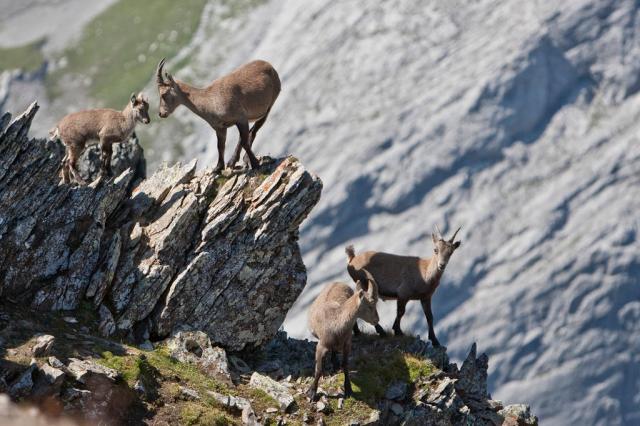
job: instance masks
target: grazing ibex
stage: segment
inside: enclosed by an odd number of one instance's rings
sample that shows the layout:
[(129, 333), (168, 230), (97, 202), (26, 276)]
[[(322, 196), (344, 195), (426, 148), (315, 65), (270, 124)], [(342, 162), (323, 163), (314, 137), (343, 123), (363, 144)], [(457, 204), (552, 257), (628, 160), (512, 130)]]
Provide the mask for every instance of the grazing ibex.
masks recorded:
[[(348, 265), (347, 270), (354, 281), (362, 280), (364, 268), (371, 274), (377, 282), (379, 295), (383, 300), (392, 299), (397, 299), (397, 315), (393, 325), (393, 329), (396, 335), (402, 335), (400, 324), (407, 302), (411, 300), (420, 300), (428, 323), (429, 331), (429, 338), (434, 346), (441, 346), (434, 332), (431, 299), (438, 286), (446, 266), (452, 254), (460, 245), (461, 241), (453, 242), (460, 228), (458, 228), (449, 240), (443, 239), (439, 230), (440, 237), (433, 233), (434, 255), (429, 258), (423, 258), (407, 256), (400, 256), (381, 252), (369, 251), (356, 255), (353, 246), (347, 247)], [(381, 326), (377, 324), (376, 331), (381, 335), (385, 334)], [(358, 333), (357, 324), (353, 332)]]
[(60, 138), (65, 146), (65, 155), (62, 161), (60, 174), (63, 183), (70, 183), (70, 174), (78, 183), (86, 184), (85, 180), (81, 177), (76, 167), (76, 163), (89, 140), (99, 141), (101, 152), (101, 159), (100, 176), (104, 177), (112, 175), (111, 166), (112, 144), (116, 142), (125, 142), (133, 132), (138, 121), (147, 124), (151, 121), (148, 114), (149, 103), (142, 94), (132, 93), (130, 100), (122, 112), (111, 109), (95, 109), (76, 112), (66, 116), (48, 133), (52, 140)]
[(352, 341), (352, 329), (358, 317), (374, 325), (378, 324), (379, 318), (376, 307), (378, 297), (376, 283), (371, 275), (365, 270), (363, 274), (368, 283), (366, 292), (360, 280), (356, 282), (356, 289), (355, 293), (346, 283), (335, 282), (325, 287), (312, 304), (309, 311), (309, 327), (313, 335), (319, 339), (316, 349), (315, 360), (315, 375), (313, 383), (307, 393), (310, 399), (315, 400), (319, 380), (322, 373), (322, 364), (324, 356), (328, 351), (332, 351), (332, 359), (335, 368), (337, 363), (335, 352), (342, 352), (342, 364), (344, 375), (344, 394), (346, 398), (352, 395), (352, 390), (349, 377), (348, 362)]
[[(220, 172), (224, 167), (224, 155), (227, 127), (237, 126), (240, 134), (240, 138), (233, 155), (226, 166), (233, 167), (239, 159), (241, 148), (245, 150), (252, 168), (259, 168), (259, 163), (251, 148), (258, 131), (265, 122), (269, 113), (281, 90), (281, 84), (277, 71), (267, 62), (258, 60), (247, 63), (229, 74), (217, 79), (205, 88), (197, 88), (175, 79), (168, 73), (162, 74), (166, 59), (162, 59), (158, 65), (156, 73), (157, 85), (160, 97), (159, 117), (166, 118), (180, 105), (184, 105), (208, 123), (216, 131), (217, 140), (218, 160), (215, 171)], [(249, 130), (249, 121), (255, 124)]]

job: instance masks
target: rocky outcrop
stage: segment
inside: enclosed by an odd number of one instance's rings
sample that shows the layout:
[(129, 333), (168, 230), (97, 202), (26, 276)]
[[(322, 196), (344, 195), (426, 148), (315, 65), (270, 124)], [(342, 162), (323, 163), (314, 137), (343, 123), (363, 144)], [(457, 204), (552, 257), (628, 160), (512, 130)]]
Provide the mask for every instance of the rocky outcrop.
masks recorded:
[(140, 152), (123, 147), (119, 167), (130, 166), (114, 179), (94, 181), (90, 186), (59, 185), (58, 170), (63, 152), (59, 143), (27, 138), (27, 132), (38, 108), (35, 104), (10, 124), (6, 114), (0, 122), (0, 294), (10, 302), (28, 304), (39, 310), (75, 310), (88, 299), (100, 314), (103, 334), (121, 333), (137, 340), (165, 337), (177, 329), (197, 329), (206, 332), (213, 342), (228, 349), (237, 350), (267, 342), (279, 328), (287, 312), (305, 285), (306, 273), (297, 242), (299, 226), (319, 199), (322, 183), (293, 157), (265, 162), (258, 171), (234, 171), (223, 176), (206, 169), (197, 173), (195, 161), (185, 165), (164, 166), (150, 177), (140, 182)]

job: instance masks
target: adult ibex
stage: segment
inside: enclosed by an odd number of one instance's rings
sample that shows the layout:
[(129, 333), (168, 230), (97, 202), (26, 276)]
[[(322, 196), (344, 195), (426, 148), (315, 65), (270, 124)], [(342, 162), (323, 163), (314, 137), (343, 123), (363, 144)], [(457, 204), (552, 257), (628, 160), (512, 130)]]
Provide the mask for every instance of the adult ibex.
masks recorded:
[[(393, 329), (396, 335), (402, 335), (400, 324), (407, 302), (411, 300), (420, 300), (428, 323), (429, 331), (429, 338), (434, 346), (441, 346), (434, 332), (431, 303), (432, 297), (437, 288), (448, 261), (455, 250), (461, 245), (460, 241), (454, 242), (460, 227), (449, 240), (443, 239), (438, 229), (439, 237), (432, 233), (432, 238), (434, 246), (434, 255), (429, 258), (423, 258), (408, 256), (402, 256), (380, 252), (369, 251), (356, 255), (353, 246), (347, 247), (348, 265), (347, 270), (354, 281), (362, 280), (365, 275), (363, 269), (369, 271), (377, 283), (379, 295), (383, 300), (392, 299), (397, 299), (397, 314), (393, 325)], [(386, 334), (381, 326), (377, 324), (376, 331), (381, 335)], [(359, 333), (356, 325), (354, 332)]]
[[(240, 134), (240, 138), (234, 153), (227, 166), (232, 168), (239, 159), (241, 148), (244, 148), (253, 169), (259, 167), (259, 163), (251, 148), (258, 131), (265, 122), (269, 113), (281, 90), (281, 84), (277, 71), (267, 62), (258, 60), (247, 63), (229, 74), (217, 79), (205, 88), (197, 88), (175, 79), (168, 73), (162, 74), (166, 59), (162, 59), (158, 65), (156, 73), (160, 101), (159, 114), (160, 118), (166, 118), (180, 105), (184, 105), (208, 123), (216, 131), (217, 140), (218, 160), (215, 171), (221, 171), (224, 167), (224, 155), (227, 127), (236, 126)], [(255, 124), (249, 130), (249, 121)]]

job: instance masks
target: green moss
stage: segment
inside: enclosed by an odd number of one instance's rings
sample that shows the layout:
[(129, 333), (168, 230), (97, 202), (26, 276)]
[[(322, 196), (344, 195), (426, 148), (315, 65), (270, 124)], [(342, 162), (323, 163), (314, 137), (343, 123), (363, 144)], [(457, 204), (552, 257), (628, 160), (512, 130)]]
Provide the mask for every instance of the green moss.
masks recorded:
[(152, 2), (144, 2), (120, 0), (96, 17), (87, 26), (78, 43), (64, 52), (68, 65), (50, 76), (51, 96), (55, 97), (60, 92), (59, 79), (67, 73), (91, 78), (90, 95), (103, 101), (107, 107), (122, 108), (131, 92), (140, 90), (150, 81), (158, 61), (163, 57), (171, 58), (190, 40), (198, 25), (206, 0), (185, 0), (178, 2), (167, 0), (156, 0)]
[(39, 68), (43, 64), (44, 60), (41, 50), (43, 40), (39, 40), (19, 47), (4, 48), (0, 48), (0, 71), (12, 69), (21, 69), (27, 71), (33, 71)]
[[(393, 382), (401, 381), (411, 383), (421, 376), (427, 376), (433, 372), (436, 368), (427, 360), (421, 359), (409, 354), (404, 353), (399, 350), (395, 350), (383, 356), (363, 358), (359, 359), (357, 363), (357, 373), (353, 375), (352, 380), (353, 389), (355, 398), (369, 403), (373, 403), (383, 397), (386, 390)], [(341, 373), (338, 379), (343, 380), (343, 376)]]
[(180, 415), (181, 423), (185, 425), (211, 425), (220, 426), (233, 424), (234, 423), (221, 412), (214, 408), (203, 406), (202, 404), (195, 402), (188, 402), (181, 406)]

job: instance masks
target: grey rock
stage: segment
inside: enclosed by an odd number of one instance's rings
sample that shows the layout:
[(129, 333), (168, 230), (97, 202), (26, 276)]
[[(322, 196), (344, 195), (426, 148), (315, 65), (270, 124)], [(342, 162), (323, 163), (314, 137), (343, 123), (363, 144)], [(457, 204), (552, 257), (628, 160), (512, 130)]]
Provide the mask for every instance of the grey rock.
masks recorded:
[(115, 321), (111, 312), (108, 307), (101, 303), (99, 310), (99, 325), (98, 330), (103, 337), (108, 337), (114, 334), (116, 330), (116, 326)]
[(274, 407), (269, 407), (264, 411), (268, 414), (273, 414), (279, 411), (278, 410), (278, 409)]
[(340, 398), (338, 399), (338, 403), (337, 405), (338, 409), (342, 409), (344, 405), (344, 398)]
[(258, 422), (254, 411), (250, 405), (243, 407), (241, 418), (242, 424), (246, 426), (261, 426), (261, 423)]
[(55, 341), (55, 337), (51, 335), (41, 335), (36, 338), (36, 342), (32, 348), (32, 356), (37, 357), (47, 356), (52, 348)]
[(530, 413), (530, 409), (528, 405), (520, 404), (515, 404), (511, 405), (508, 405), (497, 413), (504, 417), (504, 424), (511, 426), (533, 426), (537, 426), (538, 422), (538, 418)]
[(154, 349), (154, 347), (151, 341), (147, 340), (146, 340), (138, 346), (139, 348), (144, 350), (147, 351), (153, 351)]
[(238, 411), (242, 411), (247, 407), (251, 408), (251, 404), (247, 399), (240, 397), (221, 394), (217, 392), (213, 391), (206, 391), (210, 395), (224, 407), (228, 409), (233, 409)]
[(9, 394), (14, 398), (19, 398), (24, 397), (30, 394), (34, 385), (33, 377), (33, 373), (37, 367), (35, 363), (32, 363), (25, 371), (21, 373), (17, 379), (10, 385), (8, 390)]
[(134, 385), (133, 389), (137, 392), (141, 394), (146, 394), (146, 387), (145, 387), (143, 382), (139, 380), (137, 380)]
[(251, 377), (249, 384), (250, 386), (261, 390), (265, 392), (277, 401), (280, 405), (280, 409), (285, 412), (292, 407), (296, 403), (293, 397), (289, 392), (288, 388), (267, 376), (264, 376), (256, 372), (254, 372)]
[(228, 359), (232, 366), (234, 370), (240, 373), (246, 374), (252, 371), (250, 367), (240, 358), (236, 356), (230, 355), (229, 354)]
[(212, 347), (210, 339), (204, 332), (198, 331), (182, 331), (177, 333), (166, 341), (171, 356), (182, 362), (195, 364), (204, 372), (210, 376), (216, 378), (229, 382), (231, 381), (231, 375), (229, 369), (229, 363), (224, 349), (217, 347)]
[[(183, 326), (207, 333), (215, 344), (235, 351), (265, 343), (273, 337), (306, 283), (306, 271), (297, 241), (299, 226), (319, 200), (322, 184), (317, 177), (307, 172), (295, 158), (290, 157), (263, 165), (259, 171), (245, 171), (224, 179), (206, 169), (197, 173), (195, 160), (185, 165), (165, 166), (131, 190), (140, 175), (126, 165), (117, 177), (87, 186), (59, 185), (58, 169), (63, 153), (59, 143), (27, 138), (27, 133), (38, 107), (34, 103), (25, 113), (14, 120), (0, 135), (0, 291), (5, 299), (19, 298), (40, 309), (72, 310), (78, 307), (83, 297), (91, 299), (96, 307), (107, 305), (116, 327), (127, 335), (136, 326), (143, 324), (153, 336), (166, 337)], [(112, 334), (113, 324), (105, 309), (101, 309), (101, 333)], [(127, 149), (136, 145), (121, 144), (120, 148)]]
[(399, 401), (404, 399), (406, 396), (408, 385), (406, 382), (402, 382), (398, 381), (400, 382), (395, 382), (390, 385), (387, 389), (385, 393), (385, 398), (391, 400)]
[(182, 386), (180, 386), (180, 393), (183, 399), (190, 400), (200, 400), (201, 398), (198, 392), (195, 390)]
[(476, 343), (473, 343), (469, 353), (461, 366), (456, 384), (456, 389), (462, 394), (463, 398), (472, 398), (478, 400), (483, 400), (488, 397), (487, 386), (487, 380), (488, 358), (486, 354), (479, 355), (481, 356), (476, 358)]
[(61, 369), (53, 367), (47, 364), (44, 364), (35, 370), (35, 378), (32, 394), (35, 397), (40, 397), (48, 395), (56, 395), (59, 393), (65, 377), (65, 372)]
[(93, 378), (103, 378), (111, 382), (115, 382), (119, 377), (119, 373), (115, 370), (101, 365), (91, 360), (85, 359), (69, 358), (70, 362), (67, 367), (70, 374), (80, 383), (86, 384)]
[(379, 410), (374, 410), (370, 415), (368, 419), (361, 425), (365, 426), (376, 426), (381, 424), (381, 414)]
[[(143, 150), (134, 132), (127, 142), (121, 143), (114, 143), (112, 146), (113, 150), (111, 164), (114, 175), (117, 176), (129, 169), (134, 170), (133, 180), (136, 181), (146, 178), (146, 163)], [(100, 149), (99, 145), (89, 145), (78, 160), (78, 168), (82, 177), (89, 182), (96, 180), (99, 176), (100, 166)]]
[(395, 415), (397, 416), (401, 416), (404, 412), (404, 408), (400, 404), (396, 403), (392, 403), (390, 407), (390, 411)]
[(50, 366), (59, 369), (64, 369), (66, 368), (64, 364), (58, 358), (54, 356), (51, 356), (48, 358), (48, 362)]

